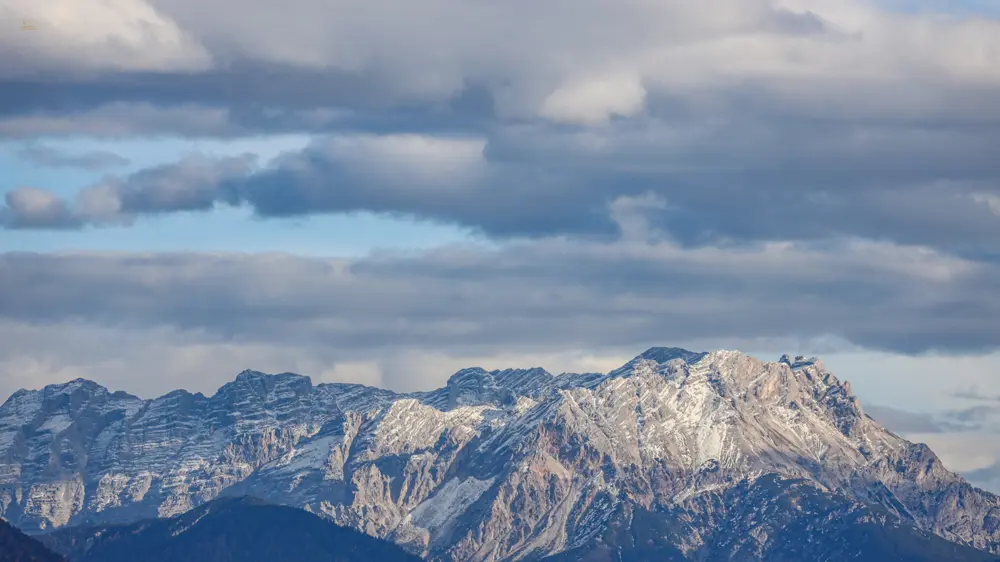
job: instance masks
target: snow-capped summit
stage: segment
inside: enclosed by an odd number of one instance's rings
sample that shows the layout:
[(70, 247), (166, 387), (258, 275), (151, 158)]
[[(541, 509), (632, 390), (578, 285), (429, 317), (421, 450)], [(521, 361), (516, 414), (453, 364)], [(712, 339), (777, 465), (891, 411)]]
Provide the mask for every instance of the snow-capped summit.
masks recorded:
[(642, 525), (685, 523), (671, 531), (671, 547), (689, 553), (724, 540), (733, 548), (750, 548), (778, 522), (755, 510), (740, 511), (746, 494), (792, 494), (792, 499), (780, 504), (782, 522), (834, 504), (836, 516), (892, 521), (983, 549), (1000, 552), (1000, 500), (947, 471), (926, 446), (908, 443), (865, 416), (850, 388), (814, 359), (784, 357), (767, 363), (735, 351), (698, 353), (675, 348), (652, 348), (610, 373), (553, 375), (540, 368), (498, 370), (462, 369), (437, 391), (404, 394), (352, 384), (314, 384), (305, 376), (245, 371), (210, 397), (179, 391), (148, 401), (78, 382), (15, 393), (0, 409), (0, 515), (24, 528), (43, 529), (85, 522), (118, 521), (177, 514), (223, 494), (245, 494), (309, 510), (432, 558), (475, 562), (527, 558), (591, 548), (613, 527), (628, 537)]

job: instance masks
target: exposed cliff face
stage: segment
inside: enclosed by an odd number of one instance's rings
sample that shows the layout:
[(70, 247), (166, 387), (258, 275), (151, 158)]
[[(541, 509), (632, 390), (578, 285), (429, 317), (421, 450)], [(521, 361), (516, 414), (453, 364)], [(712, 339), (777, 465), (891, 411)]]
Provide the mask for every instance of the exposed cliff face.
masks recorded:
[(595, 544), (610, 524), (629, 524), (622, 513), (686, 512), (691, 522), (675, 539), (679, 552), (695, 552), (710, 534), (711, 513), (726, 508), (726, 491), (752, 485), (764, 476), (805, 482), (820, 493), (833, 492), (942, 537), (1000, 553), (1000, 500), (947, 471), (926, 447), (905, 442), (864, 415), (848, 384), (838, 380), (817, 361), (798, 358), (766, 363), (736, 352), (695, 353), (671, 348), (654, 348), (607, 375), (551, 375), (540, 369), (495, 371), (468, 369), (455, 374), (444, 389), (407, 395), (353, 385), (312, 385), (306, 377), (245, 372), (210, 397), (178, 391), (148, 402), (82, 380), (13, 395), (0, 410), (0, 511), (23, 528), (44, 529), (87, 521), (118, 521), (177, 514), (221, 494), (248, 494), (310, 510), (433, 558), (485, 561), (539, 557)]

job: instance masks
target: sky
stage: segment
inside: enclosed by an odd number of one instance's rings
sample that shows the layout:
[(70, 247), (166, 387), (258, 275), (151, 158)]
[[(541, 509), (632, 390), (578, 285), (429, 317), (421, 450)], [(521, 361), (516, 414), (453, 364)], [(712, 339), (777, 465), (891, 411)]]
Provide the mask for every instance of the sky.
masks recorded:
[(544, 367), (553, 372), (611, 370), (652, 345), (741, 350), (771, 361), (783, 354), (819, 356), (838, 377), (849, 380), (871, 415), (906, 436), (930, 444), (950, 466), (982, 485), (1000, 490), (1000, 77), (1000, 4), (986, 0), (624, 0), (287, 0), (279, 4), (257, 0), (0, 0), (0, 357), (0, 395), (81, 377), (149, 398), (178, 387), (209, 393), (244, 369), (308, 374), (316, 381), (353, 381), (407, 391), (437, 387), (461, 367)]

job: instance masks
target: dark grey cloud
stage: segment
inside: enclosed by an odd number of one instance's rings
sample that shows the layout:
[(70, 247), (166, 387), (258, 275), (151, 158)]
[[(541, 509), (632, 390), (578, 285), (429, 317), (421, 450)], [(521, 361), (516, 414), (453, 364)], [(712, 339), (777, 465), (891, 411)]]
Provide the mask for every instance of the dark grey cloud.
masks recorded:
[(247, 154), (242, 156), (211, 159), (193, 156), (179, 162), (141, 170), (123, 178), (108, 176), (99, 183), (82, 191), (72, 205), (42, 190), (27, 188), (16, 189), (7, 194), (7, 208), (0, 208), (0, 225), (10, 229), (78, 228), (86, 224), (129, 224), (137, 215), (152, 215), (176, 212), (207, 210), (214, 206), (218, 198), (218, 187), (227, 177), (246, 175), (255, 163), (255, 156)]
[(118, 102), (105, 104), (85, 112), (23, 112), (0, 118), (0, 136), (29, 140), (38, 137), (55, 137), (59, 136), (78, 137), (124, 138), (140, 136), (233, 137), (253, 133), (230, 118), (231, 112), (228, 108), (188, 105), (166, 106), (146, 102), (132, 103)]
[(966, 408), (940, 411), (935, 413), (915, 412), (882, 405), (865, 406), (866, 413), (890, 429), (902, 434), (954, 433), (963, 433), (1000, 432), (1000, 406), (992, 405), (983, 405)]
[(0, 296), (0, 317), (14, 321), (44, 323), (74, 320), (124, 327), (161, 325), (259, 341), (311, 342), (359, 350), (392, 346), (495, 349), (499, 347), (581, 349), (692, 340), (741, 341), (751, 337), (840, 337), (861, 346), (913, 353), (934, 349), (957, 352), (998, 347), (994, 320), (1000, 313), (1000, 303), (992, 289), (1000, 279), (996, 267), (889, 245), (865, 243), (830, 250), (793, 246), (768, 246), (749, 249), (686, 249), (666, 242), (579, 243), (561, 239), (510, 244), (503, 248), (453, 247), (410, 256), (379, 255), (350, 261), (315, 260), (286, 256), (194, 255), (61, 255), (5, 254), (0, 262), (0, 279), (7, 289)]
[(937, 422), (932, 414), (911, 412), (887, 406), (873, 405), (866, 405), (864, 409), (865, 413), (890, 430), (900, 434), (915, 433), (941, 433), (946, 430)]
[(985, 489), (995, 491), (1000, 489), (1000, 461), (990, 466), (962, 473), (964, 477), (974, 484)]
[(950, 421), (962, 428), (967, 429), (981, 429), (984, 427), (989, 427), (989, 424), (1000, 417), (1000, 406), (994, 405), (982, 405), (964, 409), (947, 412), (946, 417)]
[(123, 166), (130, 163), (129, 159), (110, 151), (99, 151), (73, 152), (51, 146), (35, 144), (31, 143), (19, 149), (15, 154), (20, 158), (40, 166), (59, 168), (79, 168), (91, 170), (98, 170)]
[(965, 400), (995, 402), (1000, 402), (1000, 395), (983, 392), (977, 388), (973, 387), (968, 389), (952, 393), (951, 397)]
[[(61, 74), (0, 77), (0, 85), (6, 94), (0, 101), (0, 119), (27, 116), (59, 118), (82, 117), (117, 107), (161, 108), (167, 113), (186, 109), (207, 112), (224, 112), (229, 124), (214, 123), (215, 128), (191, 126), (187, 133), (193, 136), (227, 135), (239, 130), (258, 133), (293, 131), (320, 131), (344, 127), (371, 130), (388, 127), (393, 130), (482, 126), (495, 119), (493, 95), (487, 88), (471, 83), (440, 100), (415, 100), (402, 104), (385, 81), (330, 69), (320, 70), (242, 60), (227, 67), (200, 73), (112, 73), (83, 78)], [(136, 131), (151, 134), (169, 127), (169, 122), (147, 122)], [(120, 112), (115, 118), (140, 122), (139, 117)], [(18, 133), (28, 136), (32, 131), (26, 127)]]

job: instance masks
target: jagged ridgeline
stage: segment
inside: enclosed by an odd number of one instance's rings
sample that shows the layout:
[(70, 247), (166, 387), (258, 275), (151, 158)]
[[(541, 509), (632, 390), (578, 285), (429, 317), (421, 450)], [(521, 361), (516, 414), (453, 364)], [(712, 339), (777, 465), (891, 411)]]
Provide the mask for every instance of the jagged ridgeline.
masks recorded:
[[(927, 446), (908, 443), (865, 415), (849, 388), (815, 360), (799, 358), (766, 363), (737, 352), (696, 353), (672, 348), (653, 348), (611, 373), (552, 375), (541, 369), (493, 371), (467, 369), (454, 374), (443, 389), (409, 395), (344, 383), (313, 385), (307, 377), (244, 372), (211, 397), (179, 391), (147, 401), (82, 380), (14, 394), (0, 409), (0, 508), (5, 519), (38, 533), (69, 525), (118, 523), (179, 514), (221, 495), (248, 496), (308, 510), (341, 525), (398, 543), (414, 554), (438, 560), (485, 561), (555, 557), (559, 560), (852, 560), (850, 553), (874, 553), (878, 560), (991, 560), (996, 558), (955, 544), (1000, 553), (1000, 500), (945, 469)], [(907, 557), (907, 547), (924, 557)]]

